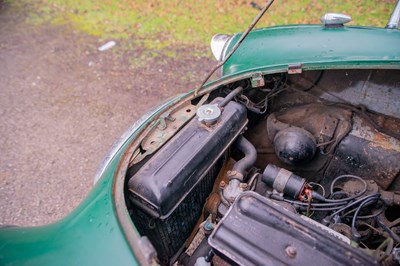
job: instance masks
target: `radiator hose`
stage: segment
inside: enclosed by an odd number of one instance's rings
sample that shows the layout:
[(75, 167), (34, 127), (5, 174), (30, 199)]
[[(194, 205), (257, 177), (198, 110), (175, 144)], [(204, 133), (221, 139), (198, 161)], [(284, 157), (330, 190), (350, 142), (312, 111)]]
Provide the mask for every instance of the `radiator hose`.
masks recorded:
[(253, 166), (257, 158), (257, 153), (255, 148), (247, 139), (240, 135), (235, 142), (235, 146), (244, 153), (244, 157), (238, 161), (233, 165), (232, 170), (227, 172), (227, 176), (229, 180), (229, 182), (227, 186), (223, 188), (223, 193), (220, 194), (222, 203), (226, 206), (229, 206), (237, 197), (242, 192), (247, 189), (247, 184), (242, 183), (246, 172), (249, 168)]
[(244, 153), (244, 157), (235, 163), (230, 174), (228, 174), (229, 179), (237, 179), (242, 182), (245, 173), (249, 168), (253, 166), (256, 161), (257, 157), (257, 153), (255, 148), (246, 138), (241, 135), (242, 136), (239, 136), (235, 142), (235, 146), (242, 152)]

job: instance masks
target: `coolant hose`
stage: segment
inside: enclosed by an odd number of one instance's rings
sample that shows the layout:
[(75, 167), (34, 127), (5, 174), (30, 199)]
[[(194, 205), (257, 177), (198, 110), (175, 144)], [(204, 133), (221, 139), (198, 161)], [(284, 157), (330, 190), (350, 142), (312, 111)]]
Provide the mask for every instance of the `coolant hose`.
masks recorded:
[(227, 105), (233, 98), (243, 91), (243, 87), (240, 86), (230, 92), (218, 105), (219, 107), (223, 107)]
[(253, 166), (256, 161), (257, 157), (257, 153), (255, 148), (246, 138), (241, 135), (237, 138), (235, 142), (235, 146), (241, 151), (244, 153), (244, 157), (238, 161), (234, 164), (232, 169), (232, 173), (238, 173), (238, 175), (234, 175), (230, 176), (233, 178), (238, 179), (242, 182), (243, 181), (243, 177), (246, 171), (247, 170), (252, 166)]

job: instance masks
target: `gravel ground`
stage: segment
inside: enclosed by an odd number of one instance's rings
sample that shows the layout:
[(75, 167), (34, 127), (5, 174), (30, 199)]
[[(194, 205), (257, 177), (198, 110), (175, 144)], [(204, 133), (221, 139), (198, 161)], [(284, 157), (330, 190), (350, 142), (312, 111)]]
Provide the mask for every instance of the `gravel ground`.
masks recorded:
[(41, 225), (55, 221), (63, 217), (76, 207), (90, 190), (97, 167), (115, 139), (148, 109), (166, 98), (193, 88), (204, 76), (213, 63), (209, 57), (193, 57), (192, 49), (187, 47), (174, 49), (180, 57), (176, 58), (161, 56), (146, 59), (146, 50), (135, 45), (134, 39), (120, 42), (113, 48), (101, 53), (96, 49), (104, 43), (93, 37), (76, 32), (66, 26), (43, 25), (37, 26), (30, 25), (25, 22), (26, 10), (13, 10), (0, 2), (0, 183), (0, 224), (10, 224), (22, 226)]

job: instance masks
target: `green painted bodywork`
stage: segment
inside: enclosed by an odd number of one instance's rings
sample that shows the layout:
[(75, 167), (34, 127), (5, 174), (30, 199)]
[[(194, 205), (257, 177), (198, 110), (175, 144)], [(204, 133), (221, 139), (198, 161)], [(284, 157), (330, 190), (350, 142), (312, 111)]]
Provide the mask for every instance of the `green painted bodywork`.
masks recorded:
[(116, 168), (118, 160), (121, 154), (120, 153), (109, 166), (104, 176), (110, 178), (102, 178), (95, 186), (83, 202), (69, 215), (64, 219), (56, 223), (41, 227), (27, 228), (8, 228), (0, 231), (0, 265), (137, 265), (135, 258), (126, 241), (116, 217), (113, 203), (111, 190), (113, 173)]
[[(291, 64), (303, 64), (303, 70), (320, 69), (322, 64), (326, 68), (351, 68), (374, 67), (384, 64), (387, 68), (392, 64), (397, 68), (400, 61), (400, 31), (380, 28), (352, 27), (326, 28), (321, 25), (298, 25), (296, 26), (285, 26), (260, 29), (251, 32), (223, 67), (223, 76), (229, 76), (256, 70), (285, 70)], [(229, 51), (242, 35), (237, 33), (230, 44), (228, 49)]]
[[(122, 155), (137, 134), (135, 130), (127, 138), (123, 145), (113, 157), (97, 183), (91, 192), (85, 199), (70, 215), (58, 222), (47, 226), (30, 228), (6, 228), (0, 230), (0, 265), (133, 265), (138, 264), (122, 230), (120, 222), (117, 218), (112, 194), (113, 188), (113, 179)], [(254, 31), (224, 66), (222, 78), (205, 86), (205, 90), (231, 80), (236, 75), (243, 74), (241, 78), (256, 72), (272, 73), (286, 70), (289, 64), (303, 63), (303, 69), (350, 68), (400, 68), (400, 30), (348, 27), (332, 29), (326, 29), (319, 25), (301, 26), (268, 27)], [(164, 104), (138, 126), (138, 130), (146, 124), (152, 121), (151, 117), (163, 111), (169, 104)], [(179, 96), (169, 102), (173, 103), (191, 96), (194, 91)], [(232, 42), (230, 48), (239, 39), (237, 34)]]

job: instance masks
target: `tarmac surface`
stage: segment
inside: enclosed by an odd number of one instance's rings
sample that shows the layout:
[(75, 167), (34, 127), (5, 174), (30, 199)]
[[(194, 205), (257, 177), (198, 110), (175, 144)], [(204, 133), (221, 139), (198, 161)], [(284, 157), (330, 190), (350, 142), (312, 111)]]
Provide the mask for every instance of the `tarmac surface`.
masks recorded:
[[(79, 204), (92, 187), (94, 175), (101, 161), (114, 141), (133, 123), (150, 108), (172, 96), (193, 89), (201, 80), (215, 62), (210, 59), (208, 50), (204, 52), (204, 57), (194, 57), (192, 48), (184, 47), (173, 48), (179, 57), (169, 57), (162, 55), (146, 59), (146, 49), (136, 46), (134, 39), (120, 41), (111, 49), (101, 52), (97, 49), (106, 42), (76, 31), (65, 26), (43, 25), (32, 25), (26, 22), (24, 10), (13, 10), (0, 1), (0, 217), (0, 225), (10, 225), (27, 226), (48, 224), (65, 216)], [(126, 49), (128, 41), (132, 49)]]

